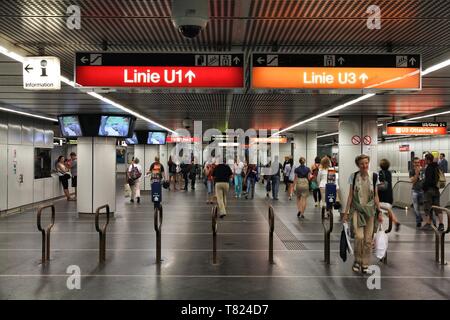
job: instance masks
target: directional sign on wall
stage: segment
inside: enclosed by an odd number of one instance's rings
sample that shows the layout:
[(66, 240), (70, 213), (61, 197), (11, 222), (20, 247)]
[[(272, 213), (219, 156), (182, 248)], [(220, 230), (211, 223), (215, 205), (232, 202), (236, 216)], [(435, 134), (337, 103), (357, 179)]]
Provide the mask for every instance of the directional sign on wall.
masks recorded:
[(447, 135), (447, 122), (399, 122), (397, 123), (391, 123), (387, 124), (387, 132), (386, 130), (387, 135)]
[(242, 88), (244, 84), (243, 54), (219, 53), (200, 53), (196, 54), (158, 53), (76, 53), (75, 76), (77, 85), (85, 87), (138, 87), (183, 88)]
[(376, 90), (397, 89), (421, 90), (421, 55), (386, 54), (375, 55), (353, 54), (252, 54), (252, 88), (270, 89), (274, 88), (297, 89), (372, 89)]
[(60, 74), (60, 62), (59, 58), (55, 57), (41, 56), (43, 57), (25, 57), (23, 64), (23, 85), (24, 89), (33, 90), (61, 90)]

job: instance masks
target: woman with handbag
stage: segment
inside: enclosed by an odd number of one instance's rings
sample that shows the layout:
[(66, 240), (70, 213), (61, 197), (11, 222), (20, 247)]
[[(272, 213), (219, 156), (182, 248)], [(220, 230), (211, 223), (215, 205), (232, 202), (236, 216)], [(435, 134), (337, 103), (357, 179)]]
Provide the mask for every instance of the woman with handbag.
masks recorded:
[(63, 187), (64, 193), (66, 197), (67, 201), (75, 201), (75, 199), (70, 196), (69, 188), (68, 186), (68, 182), (71, 178), (71, 176), (69, 172), (69, 170), (65, 164), (65, 157), (63, 156), (59, 156), (55, 165), (55, 169), (61, 183)]
[(300, 165), (295, 169), (295, 173), (294, 184), (296, 189), (297, 201), (297, 206), (298, 210), (297, 217), (304, 219), (304, 213), (306, 209), (307, 199), (309, 195), (309, 182), (311, 178), (311, 172), (310, 168), (305, 165), (306, 161), (304, 157), (299, 158)]

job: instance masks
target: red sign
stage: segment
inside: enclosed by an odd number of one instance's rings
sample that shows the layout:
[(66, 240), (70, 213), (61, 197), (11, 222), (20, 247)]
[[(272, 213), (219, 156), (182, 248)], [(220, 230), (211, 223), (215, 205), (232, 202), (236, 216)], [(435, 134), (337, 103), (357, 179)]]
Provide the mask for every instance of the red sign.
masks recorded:
[(354, 135), (351, 140), (352, 142), (353, 143), (351, 144), (358, 145), (361, 143), (361, 138), (359, 136), (355, 135)]
[(169, 136), (166, 138), (166, 142), (169, 143), (191, 143), (200, 142), (200, 139), (197, 137), (193, 137), (185, 136), (187, 137), (181, 136)]
[(400, 145), (399, 147), (399, 151), (401, 152), (405, 152), (410, 151), (410, 145)]
[(78, 66), (76, 69), (76, 80), (77, 84), (87, 87), (158, 87), (201, 88), (212, 88), (210, 87), (224, 88), (243, 87), (243, 68), (237, 67), (157, 67), (109, 66)]
[(365, 145), (370, 145), (372, 141), (372, 138), (370, 136), (366, 135), (366, 137), (365, 135), (363, 141)]

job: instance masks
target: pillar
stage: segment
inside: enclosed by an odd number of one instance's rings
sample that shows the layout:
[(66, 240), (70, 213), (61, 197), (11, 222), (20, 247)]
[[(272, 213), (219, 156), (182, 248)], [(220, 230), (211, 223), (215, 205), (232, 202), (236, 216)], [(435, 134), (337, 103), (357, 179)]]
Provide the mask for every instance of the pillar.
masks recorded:
[(78, 139), (77, 149), (78, 165), (77, 212), (82, 213), (95, 213), (96, 209), (101, 206), (107, 204), (109, 205), (111, 212), (115, 212), (116, 206), (116, 138), (90, 137), (82, 137)]
[(341, 116), (339, 122), (339, 184), (341, 192), (341, 200), (343, 205), (345, 206), (349, 190), (348, 180), (351, 173), (356, 172), (358, 169), (354, 161), (356, 156), (363, 154), (370, 156), (370, 171), (378, 171), (377, 152), (377, 141), (378, 137), (377, 116)]
[(309, 166), (313, 164), (314, 160), (317, 155), (317, 133), (311, 132), (305, 131), (307, 132), (295, 133), (294, 136), (294, 165), (298, 165), (300, 157), (306, 157), (306, 164)]

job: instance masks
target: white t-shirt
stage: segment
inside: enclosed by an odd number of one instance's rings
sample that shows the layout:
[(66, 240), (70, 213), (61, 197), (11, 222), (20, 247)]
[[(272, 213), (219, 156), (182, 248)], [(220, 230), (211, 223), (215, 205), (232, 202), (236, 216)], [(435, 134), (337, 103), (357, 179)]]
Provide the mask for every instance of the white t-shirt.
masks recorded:
[[(325, 188), (328, 181), (328, 170), (330, 169), (334, 169), (331, 167), (328, 169), (320, 169), (317, 176), (317, 182), (319, 186), (319, 188)], [(339, 182), (339, 176), (337, 172), (335, 173), (336, 177), (336, 178), (335, 182), (337, 190), (339, 190), (339, 185), (338, 180)]]
[(240, 162), (236, 164), (235, 162), (234, 167), (234, 174), (239, 175), (241, 174), (244, 167), (244, 166), (243, 162)]

